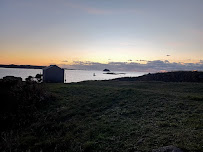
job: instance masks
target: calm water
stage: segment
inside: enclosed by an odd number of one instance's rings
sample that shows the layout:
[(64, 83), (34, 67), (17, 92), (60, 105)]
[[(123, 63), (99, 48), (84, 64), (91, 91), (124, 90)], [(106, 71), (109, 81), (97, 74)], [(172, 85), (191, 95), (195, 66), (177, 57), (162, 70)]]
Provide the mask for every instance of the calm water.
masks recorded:
[[(111, 75), (109, 74), (102, 74), (106, 72), (100, 71), (82, 70), (65, 70), (65, 75), (66, 83), (77, 82), (88, 80), (107, 80), (122, 77), (133, 77), (140, 76), (147, 73), (141, 72), (120, 72), (114, 71), (112, 72), (119, 73), (126, 73), (124, 74)], [(2, 78), (5, 76), (13, 76), (20, 77), (24, 80), (29, 76), (34, 76), (41, 73), (42, 75), (42, 70), (40, 69), (26, 69), (8, 68), (0, 68), (0, 78)], [(95, 74), (96, 76), (93, 75)]]

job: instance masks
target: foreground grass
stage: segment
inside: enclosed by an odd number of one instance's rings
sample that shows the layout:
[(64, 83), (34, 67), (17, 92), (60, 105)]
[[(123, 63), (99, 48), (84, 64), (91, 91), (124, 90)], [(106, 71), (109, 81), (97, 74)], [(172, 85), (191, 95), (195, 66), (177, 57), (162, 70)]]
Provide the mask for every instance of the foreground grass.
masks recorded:
[(24, 151), (28, 150), (35, 151), (100, 151), (150, 151), (159, 147), (170, 145), (174, 145), (186, 151), (203, 151), (203, 83), (181, 83), (147, 82), (103, 81), (93, 81), (71, 84), (46, 84), (46, 89), (55, 94), (57, 100), (46, 109), (38, 113), (37, 120), (22, 130), (12, 130), (6, 131), (1, 134), (4, 139), (4, 143), (8, 149)]

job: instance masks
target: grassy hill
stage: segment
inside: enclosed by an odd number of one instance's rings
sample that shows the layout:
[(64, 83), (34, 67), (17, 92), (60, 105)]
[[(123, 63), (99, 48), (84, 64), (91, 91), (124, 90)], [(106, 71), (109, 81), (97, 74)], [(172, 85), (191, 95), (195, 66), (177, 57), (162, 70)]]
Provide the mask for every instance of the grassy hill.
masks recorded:
[(157, 73), (150, 74), (152, 73), (150, 73), (142, 76), (136, 77), (130, 77), (118, 78), (114, 80), (125, 81), (155, 81), (172, 82), (203, 82), (203, 72), (199, 71), (175, 71), (173, 72)]
[[(159, 82), (104, 81), (92, 81), (86, 82), (67, 84), (47, 84), (43, 85), (43, 89), (50, 93), (55, 98), (47, 98), (47, 92), (43, 92), (40, 96), (51, 101), (37, 108), (33, 112), (32, 121), (19, 127), (3, 128), (1, 130), (0, 151), (16, 151), (14, 150), (23, 151), (29, 150), (32, 151), (114, 151), (150, 151), (159, 147), (170, 145), (174, 145), (185, 151), (190, 151), (199, 152), (203, 151), (203, 83), (197, 83)], [(43, 84), (39, 84), (41, 89)]]

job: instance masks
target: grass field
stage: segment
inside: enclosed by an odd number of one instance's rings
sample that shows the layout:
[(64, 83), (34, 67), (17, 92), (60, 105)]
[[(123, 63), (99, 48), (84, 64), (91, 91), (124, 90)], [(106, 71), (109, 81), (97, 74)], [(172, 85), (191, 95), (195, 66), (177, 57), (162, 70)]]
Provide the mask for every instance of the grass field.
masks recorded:
[(2, 136), (7, 139), (3, 142), (8, 147), (19, 150), (44, 151), (119, 151), (149, 151), (163, 146), (172, 145), (176, 146), (185, 151), (199, 152), (203, 151), (203, 83), (188, 83), (156, 82), (142, 82), (108, 81), (92, 81), (86, 82), (67, 84), (46, 84), (45, 88), (54, 94), (56, 97), (55, 101), (46, 108), (36, 113), (37, 119), (22, 130), (11, 130), (3, 132)]

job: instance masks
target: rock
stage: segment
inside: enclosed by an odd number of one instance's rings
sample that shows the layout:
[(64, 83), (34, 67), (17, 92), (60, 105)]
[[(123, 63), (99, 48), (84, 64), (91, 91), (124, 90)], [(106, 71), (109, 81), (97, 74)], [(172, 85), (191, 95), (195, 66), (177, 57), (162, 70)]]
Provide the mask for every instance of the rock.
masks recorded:
[(108, 72), (106, 73), (102, 73), (105, 74), (109, 74), (116, 75), (116, 73), (112, 72)]
[(103, 71), (107, 72), (111, 71), (109, 69), (104, 69)]
[(182, 150), (172, 145), (169, 146), (161, 147), (157, 149), (152, 150), (152, 152), (184, 152)]

